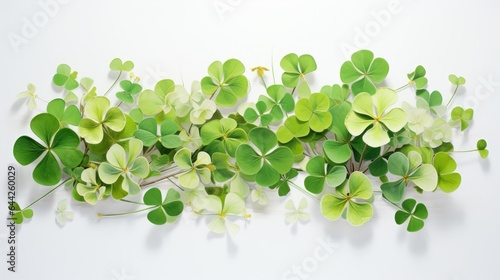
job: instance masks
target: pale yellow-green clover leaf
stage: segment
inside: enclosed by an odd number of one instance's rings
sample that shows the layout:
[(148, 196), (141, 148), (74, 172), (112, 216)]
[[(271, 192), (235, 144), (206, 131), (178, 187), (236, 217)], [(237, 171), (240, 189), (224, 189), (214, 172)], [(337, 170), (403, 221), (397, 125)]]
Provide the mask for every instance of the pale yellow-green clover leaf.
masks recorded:
[(183, 147), (187, 148), (192, 152), (194, 152), (200, 148), (202, 144), (202, 140), (200, 136), (200, 132), (198, 127), (196, 126), (192, 126), (189, 131), (189, 135), (186, 130), (182, 130), (179, 134), (179, 136), (183, 144)]
[(370, 180), (362, 173), (358, 171), (354, 171), (351, 175), (347, 183), (343, 186), (338, 188), (336, 194), (327, 194), (322, 197), (320, 204), (322, 214), (327, 218), (331, 220), (336, 220), (341, 217), (346, 208), (347, 212), (346, 216), (349, 223), (354, 226), (359, 226), (370, 220), (373, 215), (373, 210), (372, 205), (365, 201), (372, 197), (373, 192)]
[(83, 171), (81, 175), (81, 180), (85, 183), (77, 183), (76, 188), (78, 194), (83, 197), (86, 202), (93, 205), (97, 203), (97, 201), (101, 200), (111, 194), (111, 187), (107, 187), (103, 185), (97, 177), (97, 170), (93, 168), (88, 168)]
[(184, 204), (189, 205), (191, 206), (194, 211), (200, 211), (206, 208), (208, 204), (208, 199), (207, 197), (208, 195), (205, 189), (204, 185), (201, 184), (196, 187), (191, 189), (186, 189), (182, 194), (182, 200)]
[(98, 170), (99, 176), (102, 181), (107, 184), (112, 184), (116, 182), (121, 175), (123, 178), (121, 188), (130, 195), (136, 195), (140, 193), (140, 187), (138, 183), (134, 181), (133, 177), (143, 179), (147, 177), (149, 173), (149, 164), (147, 160), (144, 156), (138, 156), (142, 151), (143, 146), (142, 141), (135, 139), (129, 140), (128, 155), (125, 151), (123, 147), (118, 144), (114, 144), (109, 150), (106, 155), (107, 162), (101, 163)]
[(56, 219), (57, 223), (61, 226), (64, 226), (67, 222), (68, 220), (72, 220), (74, 217), (74, 212), (67, 210), (68, 206), (68, 201), (69, 200), (65, 199), (59, 202), (57, 207), (56, 214)]
[(39, 96), (35, 93), (36, 89), (35, 85), (34, 85), (30, 83), (27, 86), (27, 91), (24, 91), (22, 92), (17, 95), (18, 98), (26, 98), (28, 99), (27, 103), (30, 110), (34, 110), (37, 107), (36, 100), (38, 97)]
[(188, 148), (183, 148), (176, 152), (174, 157), (174, 161), (181, 170), (187, 170), (179, 175), (179, 182), (183, 187), (190, 188), (195, 188), (200, 184), (200, 180), (206, 184), (210, 183), (211, 175), (211, 170), (208, 168), (211, 167), (211, 160), (210, 155), (205, 152), (199, 152), (197, 156), (197, 160), (193, 163), (191, 159), (191, 152)]
[(422, 134), (422, 140), (424, 145), (433, 148), (440, 146), (444, 142), (446, 143), (451, 141), (452, 133), (451, 127), (449, 123), (445, 120), (441, 118), (437, 118), (430, 127), (426, 128)]
[(78, 131), (81, 137), (84, 138), (87, 143), (92, 144), (98, 144), (104, 139), (104, 130), (109, 129), (116, 132), (122, 131), (126, 123), (125, 114), (117, 107), (110, 107), (110, 101), (105, 97), (99, 96), (93, 98), (86, 103), (85, 108), (86, 117), (81, 120), (78, 127)]
[(374, 125), (363, 134), (363, 141), (371, 147), (379, 147), (389, 143), (390, 139), (388, 135), (387, 130), (394, 132), (398, 131), (406, 125), (407, 119), (405, 112), (399, 108), (394, 108), (388, 111), (388, 108), (397, 102), (397, 94), (394, 90), (387, 88), (378, 88), (374, 95), (364, 92), (357, 95), (354, 99), (352, 109), (347, 116), (345, 120), (346, 127), (352, 135), (357, 136), (361, 134), (371, 125)]
[(246, 181), (241, 176), (240, 172), (237, 172), (236, 174), (230, 182), (229, 184), (230, 188), (230, 192), (238, 194), (240, 197), (245, 198), (250, 192), (250, 188)]
[(434, 119), (427, 110), (420, 108), (416, 108), (412, 106), (406, 102), (403, 102), (402, 107), (406, 114), (408, 123), (408, 128), (412, 131), (418, 135), (422, 133), (426, 128), (430, 127), (433, 123)]
[(257, 203), (261, 205), (266, 205), (269, 203), (269, 199), (267, 194), (260, 185), (256, 185), (254, 190), (252, 190), (251, 195), (252, 202)]
[(208, 195), (208, 204), (206, 208), (209, 211), (216, 213), (217, 215), (208, 225), (209, 230), (216, 233), (225, 233), (226, 231), (232, 236), (236, 235), (239, 231), (239, 226), (230, 221), (226, 216), (229, 215), (242, 215), (245, 211), (245, 205), (243, 199), (238, 195), (233, 193), (229, 193), (224, 197), (224, 204), (220, 197), (212, 195)]
[(307, 200), (303, 197), (299, 203), (298, 207), (296, 207), (292, 199), (288, 200), (285, 205), (285, 208), (290, 211), (290, 212), (286, 214), (285, 219), (286, 223), (296, 223), (299, 219), (305, 222), (309, 221), (310, 219), (310, 214), (304, 211), (307, 208), (308, 204)]
[(206, 99), (200, 104), (194, 103), (193, 104), (193, 108), (190, 114), (190, 121), (194, 124), (199, 125), (205, 123), (208, 119), (212, 118), (212, 117), (216, 110), (217, 110), (216, 105), (212, 100)]
[(138, 105), (142, 112), (146, 115), (155, 115), (161, 112), (167, 114), (174, 109), (173, 103), (178, 99), (178, 95), (172, 94), (175, 89), (175, 83), (169, 79), (165, 79), (158, 82), (155, 86), (154, 90), (144, 90), (139, 96)]

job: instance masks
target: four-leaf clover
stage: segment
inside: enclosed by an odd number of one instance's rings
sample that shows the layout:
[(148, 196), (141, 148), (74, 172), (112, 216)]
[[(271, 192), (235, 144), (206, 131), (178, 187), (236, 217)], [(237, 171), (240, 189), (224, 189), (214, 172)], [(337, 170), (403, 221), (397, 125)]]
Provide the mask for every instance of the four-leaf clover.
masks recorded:
[(176, 152), (174, 157), (174, 161), (181, 170), (187, 170), (179, 175), (179, 183), (183, 186), (187, 188), (193, 188), (197, 187), (200, 183), (200, 177), (202, 182), (206, 184), (210, 182), (211, 176), (211, 171), (209, 167), (214, 168), (211, 163), (210, 155), (205, 152), (199, 152), (197, 156), (197, 160), (193, 163), (191, 157), (191, 152), (188, 148), (183, 148)]
[(347, 169), (343, 166), (325, 166), (325, 159), (321, 156), (316, 156), (308, 161), (306, 166), (306, 170), (309, 175), (305, 178), (304, 185), (309, 192), (316, 194), (322, 193), (325, 183), (332, 187), (337, 187), (345, 181), (347, 174)]
[(57, 86), (63, 87), (68, 91), (76, 89), (79, 85), (79, 84), (76, 80), (78, 74), (76, 71), (72, 72), (70, 66), (66, 64), (60, 64), (57, 69), (57, 73), (53, 76), (53, 83)]
[(223, 233), (227, 231), (232, 236), (236, 235), (239, 230), (239, 226), (230, 221), (227, 217), (229, 215), (242, 215), (245, 211), (245, 206), (244, 202), (242, 198), (236, 194), (232, 193), (228, 193), (222, 201), (220, 197), (213, 195), (207, 196), (208, 200), (208, 204), (206, 208), (209, 211), (215, 212), (217, 215), (209, 224), (208, 226), (211, 231), (217, 233)]
[(415, 232), (421, 230), (424, 225), (424, 220), (428, 218), (428, 213), (427, 209), (425, 205), (421, 203), (417, 203), (415, 199), (406, 199), (402, 204), (402, 210), (398, 210), (395, 214), (395, 220), (398, 225), (402, 224), (410, 218), (410, 220), (407, 227), (407, 231), (411, 232)]
[(246, 132), (242, 129), (237, 127), (237, 122), (233, 119), (227, 118), (223, 118), (223, 119), (211, 121), (203, 125), (200, 132), (203, 145), (207, 146), (207, 150), (212, 151), (227, 152), (228, 156), (234, 157), (236, 150), (240, 144), (248, 142), (248, 138)]
[(146, 147), (152, 146), (159, 141), (163, 147), (170, 149), (176, 148), (181, 146), (182, 144), (181, 138), (176, 134), (179, 129), (179, 127), (174, 121), (170, 120), (164, 120), (160, 127), (160, 135), (158, 135), (158, 125), (156, 119), (152, 118), (147, 118), (139, 123), (138, 128), (135, 132), (134, 136), (142, 141)]
[(306, 74), (310, 73), (316, 70), (317, 68), (316, 62), (312, 56), (307, 54), (299, 56), (294, 53), (290, 53), (282, 58), (280, 62), (281, 68), (285, 71), (282, 75), (282, 80), (283, 84), (287, 87), (292, 88), (296, 87), (298, 83), (300, 78), (304, 78)]
[(341, 66), (340, 75), (342, 82), (347, 84), (352, 83), (351, 88), (354, 95), (356, 95), (362, 92), (366, 92), (373, 95), (376, 91), (375, 85), (382, 82), (388, 74), (389, 68), (387, 61), (382, 58), (374, 58), (374, 54), (368, 50), (360, 50), (351, 55), (351, 61), (347, 61)]
[(302, 98), (296, 103), (295, 113), (298, 120), (308, 122), (311, 129), (316, 132), (321, 132), (326, 129), (329, 128), (332, 122), (332, 116), (329, 111), (330, 105), (330, 100), (325, 94), (321, 93), (316, 93), (307, 98)]

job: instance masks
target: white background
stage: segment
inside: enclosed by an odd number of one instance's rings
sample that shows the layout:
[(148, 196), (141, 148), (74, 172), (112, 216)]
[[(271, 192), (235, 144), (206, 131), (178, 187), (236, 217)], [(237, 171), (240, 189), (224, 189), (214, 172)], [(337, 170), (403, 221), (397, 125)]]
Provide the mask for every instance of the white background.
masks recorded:
[[(278, 80), (280, 75), (279, 58), (290, 52), (313, 54), (319, 67), (312, 77), (314, 90), (325, 84), (339, 83), (339, 67), (353, 49), (366, 48), (387, 59), (391, 67), (386, 85), (396, 88), (406, 83), (406, 74), (422, 63), (428, 71), (429, 89), (440, 89), (446, 102), (452, 91), (447, 75), (454, 72), (467, 78), (466, 90), (460, 90), (453, 105), (473, 106), (476, 110), (472, 126), (467, 133), (457, 136), (456, 149), (473, 148), (478, 138), (486, 138), (490, 145), (490, 158), (482, 161), (476, 153), (456, 156), (463, 177), (462, 186), (453, 194), (426, 194), (417, 198), (427, 204), (430, 215), (423, 230), (413, 235), (393, 222), (394, 209), (377, 199), (373, 221), (360, 228), (353, 228), (344, 221), (329, 222), (320, 215), (317, 203), (310, 199), (311, 223), (289, 226), (284, 223), (284, 200), (272, 195), (269, 207), (249, 209), (253, 216), (250, 222), (238, 221), (243, 230), (234, 238), (209, 234), (206, 226), (207, 220), (187, 213), (176, 224), (159, 227), (149, 224), (144, 215), (98, 220), (95, 214), (109, 206), (109, 202), (93, 207), (71, 202), (70, 207), (76, 218), (61, 229), (55, 222), (56, 203), (69, 195), (64, 189), (34, 206), (35, 218), (18, 229), (18, 273), (8, 273), (5, 261), (7, 250), (7, 227), (0, 227), (0, 279), (84, 279), (115, 280), (138, 279), (286, 279), (285, 274), (297, 264), (308, 279), (497, 279), (498, 255), (500, 250), (499, 187), (493, 176), (499, 172), (498, 134), (498, 111), (500, 86), (498, 18), (499, 3), (492, 1), (414, 1), (402, 0), (393, 4), (387, 0), (368, 1), (226, 0), (166, 1), (95, 1), (65, 0), (46, 12), (41, 4), (52, 1), (4, 1), (0, 10), (1, 114), (1, 181), (6, 182), (6, 165), (15, 162), (12, 153), (13, 142), (22, 134), (30, 134), (29, 119), (41, 109), (31, 112), (15, 96), (31, 82), (38, 86), (37, 92), (42, 98), (51, 99), (61, 95), (51, 87), (51, 79), (58, 64), (67, 63), (84, 76), (95, 78), (98, 89), (105, 90), (113, 80), (108, 71), (108, 62), (115, 57), (133, 60), (136, 65), (135, 73), (149, 86), (159, 79), (168, 77), (186, 85), (206, 75), (206, 68), (211, 61), (238, 57), (247, 67), (247, 75), (254, 83), (250, 99), (263, 92), (250, 68), (258, 65), (271, 66), (273, 54)], [(17, 200), (26, 205), (48, 189), (32, 183), (30, 166), (19, 169)], [(0, 191), (1, 219), (6, 218), (6, 191)], [(35, 24), (36, 30), (23, 34), (27, 21)], [(25, 39), (17, 45), (11, 42), (13, 33)], [(292, 189), (292, 197), (297, 201), (304, 195)], [(113, 210), (125, 210), (128, 206), (111, 204)], [(325, 242), (334, 244), (328, 252), (320, 245)], [(315, 261), (315, 253), (318, 249), (324, 258)], [(409, 89), (400, 95), (413, 96)]]

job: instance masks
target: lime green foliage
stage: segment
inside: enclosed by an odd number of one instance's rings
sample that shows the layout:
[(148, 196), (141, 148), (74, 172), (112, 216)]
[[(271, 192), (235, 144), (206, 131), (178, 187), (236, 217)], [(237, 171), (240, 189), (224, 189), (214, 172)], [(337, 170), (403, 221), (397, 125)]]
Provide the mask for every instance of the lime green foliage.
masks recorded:
[(425, 205), (421, 203), (417, 203), (415, 199), (406, 199), (402, 204), (402, 209), (397, 211), (395, 214), (395, 220), (398, 225), (400, 225), (410, 219), (407, 227), (407, 231), (412, 232), (416, 232), (420, 230), (424, 227), (424, 220), (428, 218), (428, 213), (427, 209)]
[(71, 168), (79, 165), (83, 157), (83, 153), (77, 149), (80, 141), (78, 135), (69, 128), (64, 128), (60, 129), (60, 125), (58, 119), (52, 115), (47, 113), (42, 113), (33, 118), (30, 124), (31, 129), (36, 136), (42, 140), (42, 144), (28, 136), (22, 136), (18, 138), (14, 145), (14, 156), (19, 163), (23, 165), (27, 165), (32, 163), (44, 154), (43, 158), (38, 163), (33, 172), (33, 179), (39, 184), (48, 186), (57, 184), (61, 180), (62, 174), (62, 170), (56, 156), (63, 165)]
[(147, 215), (147, 219), (152, 223), (156, 225), (162, 225), (166, 223), (171, 223), (175, 222), (178, 216), (182, 213), (184, 206), (180, 199), (180, 195), (177, 191), (173, 189), (169, 189), (164, 200), (162, 197), (161, 191), (157, 188), (152, 188), (147, 191), (144, 195), (143, 200), (145, 205), (153, 206), (151, 211)]
[[(451, 142), (456, 135), (472, 126), (473, 110), (450, 105), (459, 88), (465, 84), (465, 78), (450, 74), (449, 79), (453, 86), (451, 98), (443, 105), (443, 95), (437, 90), (427, 90), (428, 77), (425, 68), (419, 65), (406, 75), (408, 83), (394, 90), (385, 80), (389, 71), (388, 62), (367, 50), (359, 50), (340, 67), (340, 80), (333, 79), (321, 85), (313, 76), (318, 64), (311, 55), (286, 54), (280, 61), (281, 68), (259, 66), (251, 67), (251, 80), (244, 75), (246, 67), (237, 59), (210, 63), (206, 77), (185, 85), (184, 81), (160, 80), (152, 87), (146, 87), (132, 71), (135, 63), (114, 58), (109, 65), (110, 75), (109, 87), (97, 90), (93, 78), (81, 77), (66, 64), (60, 64), (52, 80), (54, 85), (62, 89), (62, 97), (47, 101), (46, 111), (32, 118), (30, 125), (38, 140), (23, 135), (14, 143), (13, 155), (21, 165), (34, 164), (33, 180), (40, 185), (57, 185), (23, 209), (16, 202), (9, 210), (19, 224), (33, 216), (33, 205), (62, 186), (66, 186), (71, 197), (77, 202), (103, 207), (110, 200), (142, 206), (127, 213), (97, 214), (102, 217), (141, 213), (154, 225), (173, 224), (184, 211), (211, 219), (207, 228), (216, 233), (236, 234), (240, 227), (233, 221), (252, 217), (245, 208), (260, 209), (278, 197), (301, 194), (311, 196), (313, 211), (317, 211), (318, 203), (322, 214), (331, 221), (343, 218), (356, 227), (371, 220), (375, 198), (395, 207), (396, 224), (408, 223), (407, 231), (419, 231), (428, 215), (425, 205), (405, 196), (407, 187), (416, 189), (416, 193), (431, 195), (437, 188), (446, 193), (455, 191), (462, 182), (454, 156), (466, 152), (478, 152), (483, 159), (489, 155), (486, 141), (480, 138), (475, 148), (457, 151)], [(297, 204), (286, 198), (286, 223), (304, 222), (315, 216), (305, 212), (309, 201), (300, 197)], [(58, 206), (56, 220), (62, 227), (74, 214), (67, 209), (68, 201), (64, 199)], [(27, 99), (28, 107), (33, 110), (39, 97), (33, 84), (28, 84), (27, 90), (17, 96)], [(398, 91), (410, 87), (415, 91), (415, 95), (404, 96), (405, 102), (398, 103)], [(247, 97), (249, 90), (259, 91), (258, 96)], [(141, 194), (142, 199), (132, 201), (127, 197)], [(248, 81), (260, 83), (257, 87)]]
[(368, 50), (361, 50), (351, 55), (351, 61), (345, 61), (340, 70), (340, 77), (343, 83), (351, 84), (351, 90), (355, 96), (356, 95), (362, 92), (366, 92), (370, 94), (375, 94), (376, 90), (375, 84), (381, 83), (387, 76), (389, 69), (387, 61), (382, 58), (374, 58), (374, 54)]
[[(367, 144), (373, 147), (379, 147), (389, 143), (390, 140), (387, 131), (398, 132), (407, 122), (407, 118), (405, 112), (399, 108), (394, 108), (388, 111), (388, 108), (397, 102), (397, 93), (389, 88), (379, 88), (375, 94), (371, 95), (367, 93), (361, 93), (356, 96), (353, 101), (352, 110), (347, 116), (345, 120), (345, 124), (349, 132), (355, 136), (363, 134), (363, 141)], [(366, 132), (364, 130), (372, 125)]]
[(223, 63), (219, 61), (215, 61), (209, 66), (208, 71), (209, 76), (204, 77), (201, 81), (201, 86), (203, 93), (211, 97), (216, 95), (215, 103), (219, 106), (228, 107), (234, 106), (239, 98), (243, 98), (247, 95), (248, 85), (248, 79), (242, 74), (246, 71), (244, 66), (238, 59), (229, 59)]
[(351, 175), (347, 182), (342, 186), (336, 189), (335, 194), (327, 194), (322, 197), (320, 204), (322, 214), (327, 218), (331, 220), (337, 220), (345, 210), (347, 219), (350, 224), (354, 226), (359, 226), (370, 220), (373, 215), (373, 206), (366, 201), (372, 197), (373, 192), (370, 180), (363, 174), (361, 172), (355, 171)]
[(251, 146), (247, 144), (241, 144), (236, 151), (236, 160), (242, 172), (248, 175), (255, 175), (255, 179), (258, 184), (262, 186), (270, 186), (276, 184), (280, 178), (280, 174), (285, 174), (291, 169), (294, 159), (292, 151), (286, 147), (281, 147), (275, 148), (278, 142), (276, 136), (271, 130), (261, 127), (252, 129), (248, 136), (253, 145), (259, 150), (257, 151)]

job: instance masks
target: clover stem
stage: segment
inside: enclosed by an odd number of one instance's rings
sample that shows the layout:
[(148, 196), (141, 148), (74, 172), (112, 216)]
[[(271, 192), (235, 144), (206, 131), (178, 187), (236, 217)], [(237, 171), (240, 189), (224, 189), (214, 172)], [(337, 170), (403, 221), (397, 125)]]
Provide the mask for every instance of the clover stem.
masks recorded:
[(368, 144), (365, 144), (361, 154), (358, 168), (358, 171), (360, 171), (363, 163), (363, 158), (366, 151), (367, 145)]
[(275, 76), (274, 67), (274, 63), (273, 52), (271, 55), (271, 59), (272, 65), (271, 63), (271, 68), (273, 79), (273, 83), (276, 84)]
[(167, 178), (169, 181), (182, 191), (186, 191), (185, 190), (172, 180), (169, 178)]
[(110, 87), (104, 94), (103, 96), (106, 96), (111, 90), (113, 88), (120, 78), (123, 72), (124, 71), (120, 70), (119, 74), (116, 79)]
[(296, 88), (295, 86), (292, 90), (291, 95), (293, 96), (294, 93), (296, 89)]
[(476, 152), (479, 150), (477, 149), (471, 149), (473, 150), (468, 150), (456, 151), (452, 151), (448, 153), (463, 153)]
[(141, 209), (129, 212), (119, 213), (107, 214), (97, 213), (98, 217), (106, 217), (121, 216), (126, 215), (133, 214), (145, 211), (150, 210), (154, 208), (156, 208), (159, 206), (152, 206), (150, 207)]
[(125, 199), (120, 199), (120, 201), (126, 202), (128, 203), (141, 205), (145, 205), (144, 203), (133, 201)]
[(140, 184), (142, 185), (139, 186), (144, 187), (160, 182), (164, 180), (166, 180), (170, 177), (178, 175), (184, 172), (184, 170), (177, 169), (176, 171), (174, 168), (174, 171), (170, 173), (169, 173), (162, 177), (152, 181), (148, 182), (146, 181)]
[(49, 102), (37, 96), (36, 98), (46, 103), (47, 103)]
[(69, 178), (67, 179), (43, 195), (27, 206), (24, 208), (27, 209), (50, 194), (56, 190), (61, 186), (63, 185), (71, 179)]
[(143, 156), (145, 156), (145, 157), (149, 155), (149, 153), (151, 153), (154, 149), (154, 145), (153, 145), (144, 152)]
[(261, 80), (265, 88), (267, 89), (267, 86), (265, 81), (263, 77), (260, 77)]
[(403, 211), (406, 211), (398, 205), (390, 201), (386, 198), (382, 196), (382, 199), (388, 203), (399, 209)]
[(455, 96), (458, 90), (459, 86), (460, 85), (457, 85), (454, 91), (452, 96), (448, 102), (446, 106), (447, 107), (448, 107)]
[(399, 91), (405, 88), (409, 85), (411, 84), (409, 83), (406, 84), (396, 89), (395, 90), (395, 91)]
[(299, 190), (305, 194), (313, 198), (318, 201), (319, 201), (321, 200), (317, 197), (308, 192), (302, 188), (298, 186), (298, 185), (291, 181), (287, 181), (298, 190)]

